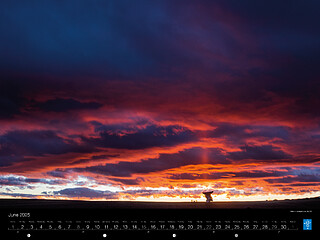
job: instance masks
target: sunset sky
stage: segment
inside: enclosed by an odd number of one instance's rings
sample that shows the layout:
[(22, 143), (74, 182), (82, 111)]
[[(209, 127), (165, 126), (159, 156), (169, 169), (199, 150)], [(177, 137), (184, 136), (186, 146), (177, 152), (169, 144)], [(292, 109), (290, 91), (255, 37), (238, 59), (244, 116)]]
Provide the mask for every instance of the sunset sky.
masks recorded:
[(111, 1), (104, 0), (82, 1), (12, 1), (0, 2), (0, 198), (33, 198), (94, 200), (205, 201), (202, 191), (212, 189), (214, 200), (266, 200), (320, 196), (320, 2), (316, 0), (300, 1), (199, 0)]

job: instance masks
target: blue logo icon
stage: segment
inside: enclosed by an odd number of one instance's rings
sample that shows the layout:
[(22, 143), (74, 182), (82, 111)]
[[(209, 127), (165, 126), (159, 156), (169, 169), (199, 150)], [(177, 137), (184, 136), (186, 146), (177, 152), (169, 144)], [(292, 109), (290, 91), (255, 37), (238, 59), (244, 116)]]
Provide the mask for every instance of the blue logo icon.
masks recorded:
[(312, 230), (312, 219), (303, 219), (303, 230)]

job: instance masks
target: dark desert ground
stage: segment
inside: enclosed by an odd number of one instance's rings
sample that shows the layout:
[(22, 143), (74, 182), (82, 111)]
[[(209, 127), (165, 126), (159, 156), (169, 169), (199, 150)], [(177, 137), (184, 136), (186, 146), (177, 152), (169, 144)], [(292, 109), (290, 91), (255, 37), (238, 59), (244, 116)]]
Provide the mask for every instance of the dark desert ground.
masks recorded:
[(245, 201), (223, 202), (214, 202), (210, 203), (200, 202), (148, 202), (126, 201), (88, 201), (66, 200), (53, 200), (31, 199), (0, 199), (0, 208), (91, 208), (112, 209), (116, 208), (121, 209), (172, 209), (201, 209), (205, 208), (214, 209), (244, 209), (248, 208), (257, 209), (320, 209), (320, 197), (312, 198), (289, 200), (258, 201)]

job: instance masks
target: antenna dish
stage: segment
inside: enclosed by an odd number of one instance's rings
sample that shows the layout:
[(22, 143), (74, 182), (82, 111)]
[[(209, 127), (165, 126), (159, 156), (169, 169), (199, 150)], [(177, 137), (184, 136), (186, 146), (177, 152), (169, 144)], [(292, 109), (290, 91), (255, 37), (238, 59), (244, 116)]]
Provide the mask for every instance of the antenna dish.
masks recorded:
[(204, 194), (206, 198), (206, 202), (209, 203), (213, 201), (213, 199), (211, 195), (213, 192), (214, 191), (206, 191), (202, 193)]

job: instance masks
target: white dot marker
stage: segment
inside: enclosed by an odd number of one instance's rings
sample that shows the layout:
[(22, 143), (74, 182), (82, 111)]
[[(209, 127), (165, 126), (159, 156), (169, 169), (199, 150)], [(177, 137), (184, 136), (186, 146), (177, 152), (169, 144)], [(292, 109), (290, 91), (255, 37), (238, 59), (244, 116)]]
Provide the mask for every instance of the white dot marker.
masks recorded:
[(171, 235), (175, 238), (176, 236), (176, 234)]
[(31, 236), (31, 234), (28, 233), (27, 236), (29, 239)]
[(236, 239), (238, 236), (238, 234), (235, 234)]
[(107, 236), (108, 235), (104, 233), (103, 236), (103, 238), (106, 238)]

